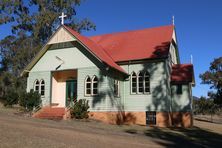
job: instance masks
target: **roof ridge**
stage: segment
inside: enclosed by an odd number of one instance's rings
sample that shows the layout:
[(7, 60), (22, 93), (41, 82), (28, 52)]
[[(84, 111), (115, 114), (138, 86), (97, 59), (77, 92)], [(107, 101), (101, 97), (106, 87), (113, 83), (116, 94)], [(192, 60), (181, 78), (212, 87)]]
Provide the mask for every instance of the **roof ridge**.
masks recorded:
[(91, 38), (98, 37), (102, 36), (111, 35), (121, 34), (134, 32), (147, 30), (152, 29), (156, 29), (166, 27), (174, 27), (174, 25), (166, 25), (162, 26), (158, 26), (149, 28), (137, 29), (125, 31), (116, 32), (108, 33), (101, 34), (90, 36), (86, 36), (91, 39)]

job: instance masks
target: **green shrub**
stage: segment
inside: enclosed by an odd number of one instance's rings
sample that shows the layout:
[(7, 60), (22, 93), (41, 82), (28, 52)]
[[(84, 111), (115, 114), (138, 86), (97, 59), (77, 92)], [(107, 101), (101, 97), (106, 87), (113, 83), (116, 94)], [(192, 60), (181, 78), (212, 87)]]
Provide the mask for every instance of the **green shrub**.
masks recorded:
[(11, 106), (18, 103), (18, 99), (19, 97), (18, 93), (14, 90), (12, 89), (8, 89), (10, 90), (7, 90), (4, 101), (4, 106)]
[(27, 93), (28, 92), (25, 92), (21, 93), (20, 97), (19, 98), (19, 105), (25, 108), (30, 111), (34, 109), (32, 108), (39, 106), (41, 103), (41, 97), (39, 93), (32, 90), (31, 91)]
[(84, 99), (79, 99), (81, 100), (77, 101), (71, 109), (70, 112), (72, 118), (81, 119), (87, 118), (89, 117), (88, 115), (89, 111), (88, 110), (89, 108), (88, 101)]

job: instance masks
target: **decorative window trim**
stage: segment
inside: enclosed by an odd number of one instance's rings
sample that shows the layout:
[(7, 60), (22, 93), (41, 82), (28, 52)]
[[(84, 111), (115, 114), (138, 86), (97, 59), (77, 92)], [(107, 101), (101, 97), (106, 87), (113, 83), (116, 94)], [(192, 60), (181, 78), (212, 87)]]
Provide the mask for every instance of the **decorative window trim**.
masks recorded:
[[(131, 78), (130, 79), (131, 79), (131, 82), (130, 82), (130, 92), (131, 92), (131, 94), (137, 94), (137, 74), (133, 71), (130, 76)], [(136, 82), (134, 82), (134, 83), (136, 83), (136, 87), (135, 88), (136, 88), (136, 92), (133, 92), (133, 89), (134, 87), (133, 87), (133, 80), (132, 79), (133, 79), (133, 77), (136, 78)], [(135, 74), (135, 75), (134, 75)], [(134, 76), (133, 75), (134, 75)]]
[[(41, 97), (45, 97), (45, 82), (44, 79), (41, 79), (40, 82), (40, 87), (39, 92), (41, 96)], [(42, 88), (42, 86), (44, 86), (44, 90), (43, 91)], [(44, 92), (43, 96), (42, 94), (42, 91)], [(43, 81), (43, 85), (42, 83)]]
[[(118, 80), (114, 80), (114, 94), (115, 97), (120, 97), (120, 82)], [(116, 89), (117, 87), (117, 90), (115, 90)], [(117, 92), (117, 93), (116, 94), (116, 92)]]
[[(39, 92), (40, 88), (40, 83), (38, 79), (37, 78), (34, 82), (34, 84), (33, 88), (34, 86), (33, 90)], [(36, 86), (38, 86), (38, 90), (36, 90)], [(38, 83), (38, 84), (35, 83), (39, 82)]]
[[(90, 76), (86, 76), (84, 83), (85, 87), (84, 85), (84, 96), (89, 97), (93, 96), (97, 96), (99, 93), (98, 92), (99, 88), (98, 90), (99, 81), (98, 77), (94, 75), (92, 78), (92, 80)], [(88, 88), (89, 89), (88, 87), (87, 89), (87, 83), (88, 84), (90, 84), (90, 89), (90, 94), (87, 94), (87, 90)], [(97, 89), (97, 93), (95, 95), (94, 92), (93, 93), (94, 89)], [(95, 87), (93, 86), (96, 82), (97, 84), (97, 88), (93, 88)], [(90, 79), (91, 80), (87, 82), (88, 77)], [(97, 80), (98, 81), (94, 81), (95, 77)]]
[[(98, 86), (99, 78), (98, 80), (97, 76), (94, 75), (92, 78), (91, 83), (91, 96), (97, 96), (98, 95)], [(94, 83), (97, 83), (97, 87), (95, 88), (94, 88), (93, 84), (94, 86)], [(96, 89), (97, 89), (97, 93), (94, 94), (94, 89)], [(97, 80), (98, 81), (94, 81), (95, 77)]]
[[(130, 90), (131, 94), (138, 94), (140, 95), (145, 94), (149, 94), (151, 93), (150, 86), (150, 75), (148, 71), (139, 71), (137, 74), (133, 71), (130, 76), (131, 77), (130, 80), (131, 80), (130, 85)], [(133, 92), (133, 88), (134, 88), (133, 85), (133, 78), (136, 78), (136, 87), (136, 92)], [(148, 77), (149, 79), (149, 81), (144, 80)], [(138, 84), (142, 83), (142, 86), (142, 87)], [(146, 82), (148, 82), (148, 86), (147, 85), (146, 87)], [(147, 89), (150, 91), (146, 91), (147, 87), (149, 88)], [(142, 91), (139, 90), (142, 89)], [(142, 82), (141, 81), (142, 78)]]
[[(150, 75), (148, 71), (147, 70), (144, 74), (143, 79), (144, 77), (144, 94), (150, 94), (151, 90), (150, 92), (151, 89), (150, 88)], [(146, 85), (146, 78), (147, 76), (149, 80), (148, 81), (148, 85), (147, 87)], [(149, 91), (146, 91), (147, 88), (148, 87)]]
[[(39, 93), (41, 97), (45, 97), (45, 83), (44, 79), (41, 79), (40, 82), (37, 78), (34, 82), (34, 88), (33, 89), (34, 91)], [(44, 86), (44, 90), (42, 90), (42, 86)], [(36, 88), (38, 85), (38, 90), (36, 90)], [(42, 91), (44, 91), (44, 93), (42, 96)], [(38, 83), (38, 84), (35, 83), (39, 82)], [(44, 82), (44, 84), (41, 83)]]
[[(85, 87), (84, 95), (87, 96), (91, 96), (91, 91), (92, 87), (91, 89), (92, 83), (91, 85), (92, 82), (90, 76), (86, 76), (84, 83), (85, 85), (84, 89)], [(87, 93), (87, 89), (90, 89), (90, 93), (88, 95)], [(90, 88), (87, 88), (87, 84), (90, 84)], [(90, 81), (89, 82), (87, 81), (88, 77)]]
[[(143, 94), (144, 92), (144, 75), (142, 71), (139, 71), (137, 75), (137, 94)], [(142, 87), (141, 87), (140, 86), (140, 76), (142, 80), (141, 84), (142, 82)], [(142, 90), (142, 92), (140, 92), (139, 88), (140, 90), (140, 87)]]

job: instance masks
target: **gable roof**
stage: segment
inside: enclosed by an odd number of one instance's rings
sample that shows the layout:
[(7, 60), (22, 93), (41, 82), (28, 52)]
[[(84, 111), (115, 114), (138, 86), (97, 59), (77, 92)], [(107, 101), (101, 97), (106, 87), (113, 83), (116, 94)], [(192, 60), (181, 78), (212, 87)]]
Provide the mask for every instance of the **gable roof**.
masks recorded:
[(173, 24), (168, 26), (165, 26), (132, 31), (124, 32), (109, 34), (102, 35), (90, 37), (90, 39), (101, 46), (112, 58), (115, 62), (127, 61), (134, 60), (139, 60), (155, 58), (160, 58), (168, 56), (170, 44), (172, 40), (173, 36), (174, 28)]
[(61, 25), (39, 52), (33, 59), (21, 74), (22, 76), (26, 72), (32, 69), (32, 67), (36, 64), (43, 54), (47, 51), (48, 47), (48, 43), (50, 40), (61, 27), (65, 29), (69, 33), (94, 56), (99, 60), (107, 65), (112, 68), (122, 73), (127, 74), (116, 62), (147, 59), (160, 58), (167, 57), (169, 53), (169, 49), (172, 39), (173, 39), (174, 27), (173, 25), (158, 27), (132, 31), (116, 33), (90, 37), (86, 37), (80, 34), (69, 27), (64, 25)]
[(94, 56), (102, 62), (106, 63), (109, 66), (118, 71), (122, 73), (127, 74), (121, 67), (114, 62), (110, 56), (106, 53), (104, 49), (86, 37), (83, 36), (78, 33), (72, 29), (64, 25), (61, 25), (53, 35), (51, 36), (43, 47), (32, 60), (25, 68), (22, 72), (21, 75), (23, 75), (27, 72), (32, 69), (32, 68), (44, 54), (48, 49), (49, 47), (48, 43), (53, 37), (60, 28), (62, 27), (66, 30), (80, 42), (83, 46), (87, 47), (87, 50)]
[(193, 84), (195, 83), (194, 78), (194, 72), (193, 65), (191, 64), (175, 64), (172, 66), (171, 81), (173, 83), (184, 83), (193, 82)]
[(81, 35), (72, 29), (64, 25), (63, 25), (65, 29), (67, 29), (73, 36), (77, 38), (77, 40), (87, 47), (92, 53), (92, 54), (98, 58), (111, 67), (123, 73), (127, 74), (120, 66), (115, 63), (110, 55), (106, 53), (104, 49), (99, 45), (95, 43), (88, 38)]

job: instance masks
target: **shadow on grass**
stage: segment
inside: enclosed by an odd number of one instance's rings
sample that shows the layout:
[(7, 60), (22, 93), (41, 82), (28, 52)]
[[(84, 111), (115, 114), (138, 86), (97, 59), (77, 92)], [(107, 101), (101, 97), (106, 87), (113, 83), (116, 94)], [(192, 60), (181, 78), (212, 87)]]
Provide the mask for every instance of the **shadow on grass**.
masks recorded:
[[(146, 129), (143, 133), (144, 135), (148, 137), (153, 138), (156, 143), (164, 147), (176, 147), (183, 148), (204, 147), (209, 147), (218, 148), (222, 146), (222, 134), (220, 134), (205, 130), (197, 127), (189, 128), (162, 128), (150, 127), (152, 128)], [(133, 129), (128, 129), (124, 131), (131, 134), (137, 134), (138, 132), (137, 130)]]

